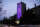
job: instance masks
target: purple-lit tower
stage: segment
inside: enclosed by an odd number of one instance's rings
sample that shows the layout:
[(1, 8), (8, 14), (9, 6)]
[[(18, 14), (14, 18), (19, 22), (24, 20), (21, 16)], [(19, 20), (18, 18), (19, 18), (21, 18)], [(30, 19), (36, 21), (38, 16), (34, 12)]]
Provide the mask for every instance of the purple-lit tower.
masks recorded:
[(19, 2), (21, 3), (17, 3), (17, 18), (19, 21), (20, 17), (23, 17), (23, 15), (26, 10), (26, 4), (23, 2)]

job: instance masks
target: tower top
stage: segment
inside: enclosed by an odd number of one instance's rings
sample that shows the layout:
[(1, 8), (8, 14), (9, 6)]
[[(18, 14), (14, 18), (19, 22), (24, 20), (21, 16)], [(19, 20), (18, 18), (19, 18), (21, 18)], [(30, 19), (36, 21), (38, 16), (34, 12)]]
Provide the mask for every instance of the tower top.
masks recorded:
[(22, 3), (24, 0), (21, 0)]

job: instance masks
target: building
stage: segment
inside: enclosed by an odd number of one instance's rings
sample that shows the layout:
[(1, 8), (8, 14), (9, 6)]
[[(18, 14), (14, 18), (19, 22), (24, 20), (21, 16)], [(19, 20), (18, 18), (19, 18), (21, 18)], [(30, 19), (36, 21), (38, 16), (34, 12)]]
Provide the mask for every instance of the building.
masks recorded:
[(38, 6), (36, 6), (36, 3), (34, 8), (32, 8), (33, 12), (33, 14), (36, 14), (36, 16), (40, 16), (40, 5)]
[(21, 3), (17, 3), (17, 19), (20, 19), (21, 16), (22, 18), (25, 11), (26, 13), (26, 4), (23, 2), (19, 2)]

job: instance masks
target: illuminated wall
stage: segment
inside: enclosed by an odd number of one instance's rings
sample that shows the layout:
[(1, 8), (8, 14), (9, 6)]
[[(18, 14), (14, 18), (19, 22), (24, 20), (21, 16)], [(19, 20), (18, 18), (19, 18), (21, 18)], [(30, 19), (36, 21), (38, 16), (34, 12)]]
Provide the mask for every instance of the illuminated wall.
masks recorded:
[(21, 9), (22, 9), (21, 3), (18, 3), (17, 6), (17, 19), (21, 19), (20, 18), (22, 15)]
[(19, 2), (21, 3), (17, 3), (17, 19), (20, 19), (20, 17), (23, 17), (25, 11), (26, 14), (26, 4), (23, 2)]

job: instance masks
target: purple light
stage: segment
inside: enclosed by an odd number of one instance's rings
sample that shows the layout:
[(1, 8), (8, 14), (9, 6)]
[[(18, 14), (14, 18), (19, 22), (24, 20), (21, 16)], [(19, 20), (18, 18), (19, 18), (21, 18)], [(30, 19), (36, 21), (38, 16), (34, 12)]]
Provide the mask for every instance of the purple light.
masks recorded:
[(18, 3), (17, 6), (17, 19), (20, 19), (21, 15), (22, 17), (21, 8), (21, 3)]

